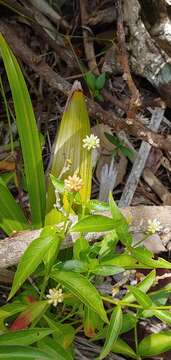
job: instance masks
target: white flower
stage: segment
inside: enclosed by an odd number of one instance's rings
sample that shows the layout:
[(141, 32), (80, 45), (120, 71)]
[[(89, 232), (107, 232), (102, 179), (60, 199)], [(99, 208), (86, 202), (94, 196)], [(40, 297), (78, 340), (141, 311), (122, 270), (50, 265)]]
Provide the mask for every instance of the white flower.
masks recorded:
[(93, 134), (92, 133), (89, 137), (88, 134), (83, 140), (83, 148), (87, 148), (88, 152), (89, 151), (96, 148), (100, 146), (100, 141), (98, 137)]
[(79, 192), (81, 189), (83, 185), (82, 179), (76, 174), (78, 173), (74, 173), (74, 175), (73, 176), (69, 176), (68, 178), (64, 180), (65, 187), (65, 191), (66, 190), (70, 192)]
[(53, 289), (49, 289), (49, 294), (45, 296), (48, 298), (48, 303), (51, 304), (56, 307), (58, 303), (60, 303), (64, 300), (64, 296), (62, 292), (62, 289), (58, 289), (54, 288)]
[(148, 220), (147, 233), (151, 234), (155, 234), (156, 232), (160, 232), (162, 229), (162, 227), (159, 220), (155, 219), (153, 220)]

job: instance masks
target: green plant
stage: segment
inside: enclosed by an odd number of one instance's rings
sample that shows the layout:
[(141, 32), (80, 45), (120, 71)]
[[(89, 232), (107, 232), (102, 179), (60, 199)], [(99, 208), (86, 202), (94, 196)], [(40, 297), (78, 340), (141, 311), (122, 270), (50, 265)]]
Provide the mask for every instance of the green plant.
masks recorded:
[[(127, 221), (117, 207), (111, 193), (109, 199), (109, 205), (96, 200), (90, 200), (91, 178), (91, 152), (82, 147), (82, 137), (89, 134), (89, 124), (81, 91), (77, 87), (75, 95), (69, 98), (69, 102), (62, 120), (62, 126), (59, 132), (56, 143), (56, 153), (59, 157), (61, 153), (60, 142), (66, 146), (64, 129), (68, 125), (67, 121), (74, 120), (72, 114), (81, 107), (83, 118), (85, 122), (80, 131), (81, 118), (77, 118), (77, 125), (75, 129), (81, 150), (81, 156), (76, 158), (76, 162), (60, 163), (59, 167), (55, 158), (49, 180), (51, 188), (56, 196), (53, 201), (50, 193), (49, 208), (45, 219), (45, 206), (43, 201), (43, 212), (40, 211), (42, 204), (40, 197), (44, 192), (44, 185), (32, 184), (35, 191), (39, 200), (32, 212), (32, 227), (43, 226), (39, 238), (33, 241), (26, 250), (19, 262), (8, 299), (10, 302), (0, 308), (0, 359), (48, 359), (70, 360), (74, 359), (74, 340), (77, 333), (82, 332), (94, 342), (100, 341), (102, 346), (98, 359), (104, 359), (110, 351), (139, 360), (150, 356), (154, 356), (171, 349), (171, 331), (148, 335), (140, 342), (137, 336), (137, 327), (141, 319), (155, 317), (166, 324), (171, 325), (170, 306), (166, 304), (171, 293), (171, 285), (154, 292), (152, 288), (156, 280), (156, 268), (171, 269), (171, 264), (162, 258), (154, 259), (153, 254), (140, 244), (133, 246), (133, 237)], [(30, 225), (5, 183), (1, 178), (0, 183), (0, 225), (7, 234), (11, 234), (13, 230), (18, 231), (27, 229)], [(30, 135), (28, 141), (39, 149), (38, 158), (41, 164), (31, 157), (28, 166), (27, 161), (29, 154), (28, 144), (22, 143), (24, 128), (21, 114), (16, 111), (19, 133), (23, 154), (27, 183), (30, 179), (27, 173), (36, 166), (35, 172), (43, 177), (40, 182), (44, 184), (39, 139), (27, 91), (25, 89), (22, 110), (31, 114), (28, 123)], [(126, 294), (119, 299), (114, 295), (120, 290), (118, 283), (107, 297), (96, 285), (105, 282), (105, 277), (136, 269), (145, 269), (150, 272), (134, 286), (128, 284)], [(3, 58), (12, 68), (16, 77), (15, 85), (11, 79), (10, 87), (25, 87), (25, 82), (13, 56), (4, 39), (0, 38), (0, 49), (4, 48)], [(73, 139), (74, 134), (68, 131), (66, 151), (67, 160), (76, 149)], [(134, 346), (130, 346), (122, 337), (130, 330), (134, 330), (135, 342)], [(66, 238), (73, 239), (70, 243), (70, 249), (60, 251), (60, 245)], [(145, 239), (155, 228), (150, 225), (145, 235)], [(32, 188), (27, 184), (30, 202), (32, 198)], [(99, 239), (92, 244), (93, 234), (99, 234)], [(118, 253), (117, 246), (119, 242), (122, 246), (122, 253)], [(15, 104), (17, 92), (14, 88), (13, 99)], [(106, 210), (111, 213), (110, 217), (104, 214)], [(35, 218), (37, 206), (39, 215)], [(88, 170), (88, 183), (85, 182)], [(33, 127), (37, 134), (32, 131)]]
[(117, 136), (114, 136), (108, 133), (105, 133), (106, 138), (115, 146), (115, 149), (112, 151), (113, 155), (117, 155), (120, 150), (122, 152), (124, 156), (128, 157), (128, 159), (132, 160), (132, 159), (134, 155), (133, 151), (124, 145), (123, 144), (119, 139)]
[(104, 87), (106, 80), (106, 75), (107, 74), (103, 73), (98, 76), (95, 76), (93, 73), (89, 72), (87, 73), (86, 73), (84, 77), (87, 85), (89, 89), (91, 96), (95, 98), (96, 100), (103, 101), (103, 97), (101, 93), (101, 92)]

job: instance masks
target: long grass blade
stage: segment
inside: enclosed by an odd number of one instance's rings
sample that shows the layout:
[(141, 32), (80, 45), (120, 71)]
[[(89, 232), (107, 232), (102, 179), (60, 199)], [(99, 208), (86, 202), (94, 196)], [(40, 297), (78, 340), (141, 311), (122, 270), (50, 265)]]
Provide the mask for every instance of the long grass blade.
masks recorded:
[(14, 231), (18, 232), (29, 228), (29, 225), (21, 209), (17, 203), (16, 202), (11, 193), (1, 178), (0, 179), (0, 227), (7, 235), (11, 235)]
[(26, 84), (18, 63), (16, 59), (2, 35), (0, 33), (0, 52), (4, 63), (13, 98), (15, 110), (17, 127), (21, 144), (28, 192), (31, 210), (32, 220), (34, 227), (38, 228), (43, 225), (45, 213), (45, 183), (39, 136), (37, 128), (34, 114), (30, 98)]

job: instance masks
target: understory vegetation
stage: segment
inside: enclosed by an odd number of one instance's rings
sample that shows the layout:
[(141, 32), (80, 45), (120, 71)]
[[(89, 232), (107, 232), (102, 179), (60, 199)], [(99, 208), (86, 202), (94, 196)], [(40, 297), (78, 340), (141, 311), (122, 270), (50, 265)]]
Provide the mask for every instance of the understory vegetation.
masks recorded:
[[(155, 289), (160, 278), (156, 274), (157, 269), (171, 269), (171, 264), (163, 258), (156, 256), (144, 246), (144, 241), (154, 234), (160, 232), (162, 226), (157, 219), (151, 220), (138, 242), (134, 242), (134, 235), (131, 230), (132, 219), (123, 216), (110, 193), (108, 203), (91, 199), (91, 192), (93, 168), (92, 156), (94, 149), (99, 147), (99, 138), (91, 133), (89, 119), (82, 89), (79, 82), (75, 81), (69, 95), (54, 145), (49, 172), (45, 174), (42, 157), (43, 137), (38, 130), (28, 90), (18, 62), (4, 38), (0, 34), (0, 50), (13, 99), (14, 111), (8, 104), (1, 80), (1, 97), (10, 126), (11, 116), (15, 117), (23, 161), (22, 178), (22, 188), (28, 196), (25, 206), (11, 193), (9, 184), (17, 180), (8, 173), (0, 177), (0, 226), (3, 233), (12, 238), (23, 231), (23, 241), (30, 232), (40, 230), (38, 236), (31, 241), (19, 261), (14, 277), (7, 303), (0, 307), (0, 359), (12, 359), (71, 360), (79, 357), (78, 345), (80, 337), (88, 339), (87, 344), (91, 343), (99, 346), (97, 353), (89, 352), (86, 358), (105, 359), (111, 353), (120, 355), (122, 359), (141, 359), (155, 357), (171, 349), (171, 314), (168, 302), (171, 292), (171, 284)], [(105, 76), (95, 77), (88, 74), (85, 79), (94, 97), (99, 98), (105, 82)], [(143, 336), (139, 336), (139, 323), (158, 318), (162, 331)], [(129, 159), (133, 154), (116, 138), (106, 133), (107, 138), (115, 145), (115, 155), (122, 150)], [(103, 286), (109, 278), (113, 281), (108, 288), (108, 293), (104, 293)], [(11, 136), (11, 152), (15, 145)]]

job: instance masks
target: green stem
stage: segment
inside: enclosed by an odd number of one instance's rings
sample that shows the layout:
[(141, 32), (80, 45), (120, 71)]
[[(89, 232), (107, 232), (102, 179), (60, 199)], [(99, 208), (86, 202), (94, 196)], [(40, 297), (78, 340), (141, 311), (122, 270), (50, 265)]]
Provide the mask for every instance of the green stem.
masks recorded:
[(44, 296), (46, 288), (48, 283), (49, 277), (49, 275), (45, 275), (41, 288), (40, 297), (40, 299), (41, 301)]
[[(104, 296), (100, 297), (105, 301), (111, 303), (115, 305), (118, 305), (130, 307), (140, 309), (144, 309), (141, 305), (128, 303), (121, 300), (115, 300)], [(162, 306), (150, 307), (147, 309), (151, 311), (156, 310), (167, 310), (171, 309), (171, 304), (169, 307), (169, 305), (167, 306)]]
[(129, 307), (141, 309), (142, 307), (141, 305), (133, 304), (124, 302), (117, 300), (112, 299), (104, 296), (100, 297), (105, 301), (111, 303), (115, 305), (127, 306)]

